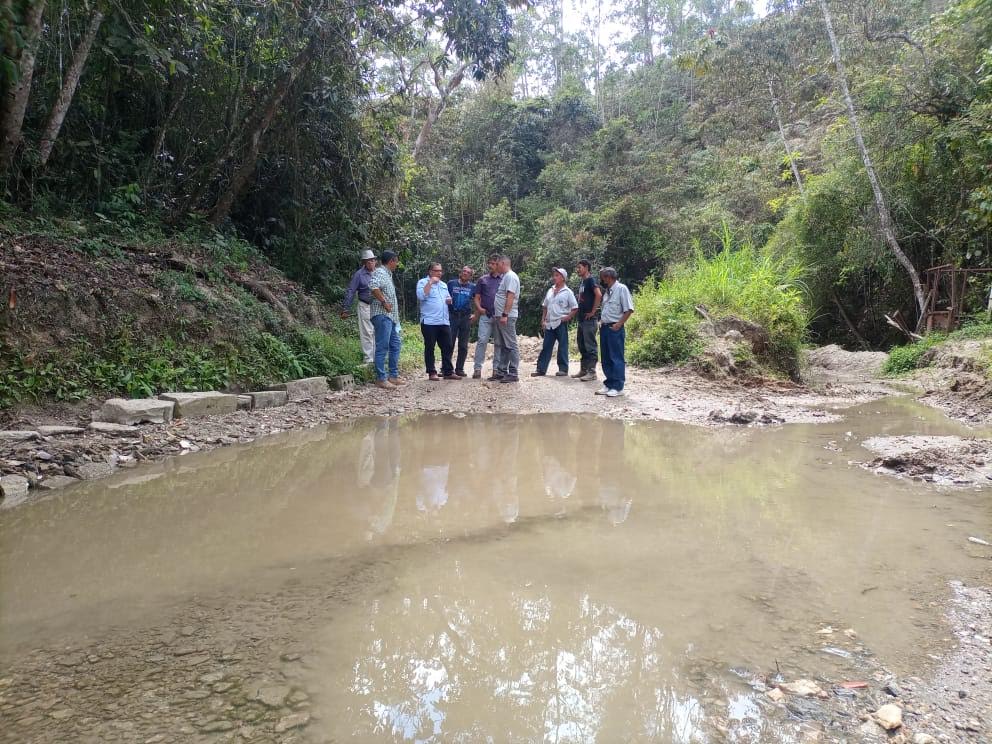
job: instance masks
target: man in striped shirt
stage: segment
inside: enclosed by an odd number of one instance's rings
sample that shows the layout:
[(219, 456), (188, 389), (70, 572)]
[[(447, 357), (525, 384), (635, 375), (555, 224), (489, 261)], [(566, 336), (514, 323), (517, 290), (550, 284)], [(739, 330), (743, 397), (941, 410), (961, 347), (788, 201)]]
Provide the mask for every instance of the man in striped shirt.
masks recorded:
[[(373, 273), (369, 283), (372, 300), (370, 308), (371, 318), (375, 333), (374, 367), (376, 374), (376, 387), (391, 390), (404, 384), (399, 377), (398, 367), (401, 344), (399, 315), (393, 273), (399, 264), (398, 255), (391, 251), (384, 251), (381, 257), (381, 265)], [(387, 377), (387, 353), (388, 355), (388, 380)]]

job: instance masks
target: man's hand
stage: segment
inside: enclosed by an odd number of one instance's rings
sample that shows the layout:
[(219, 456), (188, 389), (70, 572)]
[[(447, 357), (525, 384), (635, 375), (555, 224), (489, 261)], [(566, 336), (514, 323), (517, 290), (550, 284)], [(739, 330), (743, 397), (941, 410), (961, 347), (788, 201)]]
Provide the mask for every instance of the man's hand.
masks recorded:
[(440, 281), (439, 277), (434, 276), (430, 276), (430, 283), (432, 284), (436, 284)]
[(508, 321), (508, 317), (504, 316), (500, 316), (499, 323), (502, 325), (507, 325)]
[(590, 312), (585, 314), (584, 319), (586, 320), (590, 320), (594, 319), (595, 314), (594, 312)]
[(617, 323), (614, 323), (610, 326), (613, 331), (618, 332), (623, 328), (623, 324), (619, 322), (615, 322)]
[(474, 313), (473, 312), (470, 316), (470, 324), (476, 322), (478, 318), (478, 315)]
[(383, 304), (382, 302), (384, 309), (388, 312), (386, 313), (391, 313), (393, 309), (393, 307), (391, 303), (385, 302)]

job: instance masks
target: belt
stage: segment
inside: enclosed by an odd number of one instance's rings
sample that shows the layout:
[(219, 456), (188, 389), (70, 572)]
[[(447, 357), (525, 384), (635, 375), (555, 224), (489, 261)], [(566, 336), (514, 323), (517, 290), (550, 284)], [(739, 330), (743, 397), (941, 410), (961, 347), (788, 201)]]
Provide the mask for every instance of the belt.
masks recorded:
[(365, 304), (371, 304), (372, 300), (370, 299), (366, 300), (366, 299), (359, 298), (359, 301)]

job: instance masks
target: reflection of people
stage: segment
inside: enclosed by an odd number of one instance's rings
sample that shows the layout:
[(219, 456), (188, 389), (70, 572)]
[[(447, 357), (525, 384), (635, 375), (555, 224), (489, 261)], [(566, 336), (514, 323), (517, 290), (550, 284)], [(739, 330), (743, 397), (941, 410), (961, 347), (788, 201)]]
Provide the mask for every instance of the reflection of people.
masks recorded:
[(598, 477), (599, 489), (598, 501), (613, 525), (618, 525), (624, 522), (629, 515), (632, 505), (632, 498), (622, 481), (618, 480), (617, 474), (627, 471), (624, 465), (624, 454), (626, 425), (619, 422), (602, 422), (604, 429), (598, 451), (599, 469)]
[(450, 326), (449, 307), (453, 302), (446, 283), (442, 281), (443, 270), (441, 264), (436, 262), (429, 265), (428, 275), (419, 281), (415, 290), (420, 310), (420, 322), (424, 343), (424, 361), (429, 380), (434, 381), (439, 380), (435, 360), (435, 345), (440, 348), (442, 373), (445, 380), (458, 380), (452, 365), (452, 339)]
[(543, 345), (537, 361), (537, 369), (531, 376), (544, 376), (547, 372), (551, 358), (552, 350), (557, 342), (557, 369), (556, 376), (567, 376), (569, 363), (568, 354), (568, 324), (576, 316), (578, 304), (572, 291), (565, 283), (569, 274), (564, 268), (553, 268), (552, 273), (553, 285), (547, 292), (542, 304)]
[(342, 303), (341, 317), (346, 318), (353, 303), (357, 298), (358, 304), (358, 310), (357, 314), (361, 347), (365, 364), (372, 364), (374, 360), (374, 330), (371, 319), (371, 306), (372, 298), (370, 286), (371, 277), (376, 267), (376, 257), (371, 250), (366, 249), (361, 254), (362, 266), (353, 274)]
[(504, 522), (508, 524), (515, 522), (519, 516), (520, 508), (518, 478), (519, 432), (520, 422), (513, 419), (501, 421), (493, 435), (491, 447), (493, 456), (493, 468), (489, 476), (492, 480), (493, 497), (500, 515)]
[(601, 320), (600, 335), (602, 364), (604, 375), (604, 387), (595, 393), (612, 397), (622, 396), (625, 383), (625, 324), (634, 311), (632, 296), (628, 288), (618, 281), (618, 274), (613, 267), (604, 267), (600, 272), (600, 280), (605, 288), (601, 306)]
[(357, 467), (357, 502), (368, 525), (367, 540), (375, 535), (385, 533), (392, 522), (397, 501), (400, 471), (400, 438), (398, 421), (391, 419), (385, 419), (376, 423), (375, 428), (366, 433), (360, 445)]

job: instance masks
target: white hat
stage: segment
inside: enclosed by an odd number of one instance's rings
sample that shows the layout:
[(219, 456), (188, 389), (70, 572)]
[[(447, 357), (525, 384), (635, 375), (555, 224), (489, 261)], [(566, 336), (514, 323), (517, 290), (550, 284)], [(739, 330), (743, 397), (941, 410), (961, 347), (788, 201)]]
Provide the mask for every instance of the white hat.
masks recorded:
[(363, 261), (373, 259), (377, 258), (376, 257), (373, 251), (369, 249), (367, 249), (361, 252), (360, 259)]
[(558, 267), (553, 268), (553, 270), (561, 275), (563, 279), (567, 281), (568, 277), (568, 273), (566, 269)]

